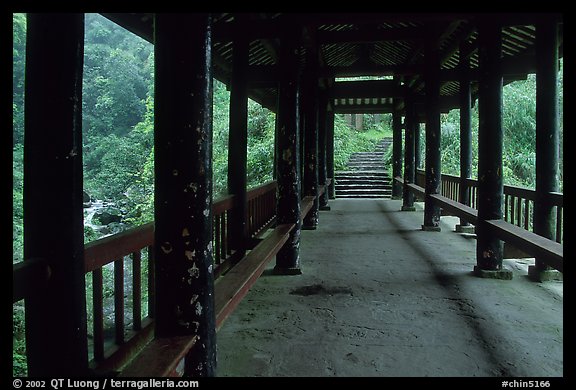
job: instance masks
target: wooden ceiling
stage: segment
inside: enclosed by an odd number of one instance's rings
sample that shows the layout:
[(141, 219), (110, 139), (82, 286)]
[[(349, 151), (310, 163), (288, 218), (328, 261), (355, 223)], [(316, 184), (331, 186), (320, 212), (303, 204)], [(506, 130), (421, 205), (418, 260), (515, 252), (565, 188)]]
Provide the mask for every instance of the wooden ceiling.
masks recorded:
[[(476, 26), (479, 20), (487, 19), (502, 26), (504, 83), (526, 78), (528, 74), (535, 72), (535, 24), (548, 18), (559, 22), (559, 54), (563, 53), (563, 27), (561, 14), (523, 13), (506, 14), (444, 13), (336, 13), (332, 14), (266, 13), (213, 13), (213, 61), (215, 77), (228, 85), (232, 69), (233, 39), (241, 34), (250, 40), (249, 63), (249, 79), (250, 97), (275, 112), (277, 86), (276, 77), (280, 42), (285, 34), (297, 34), (302, 43), (301, 61), (304, 65), (307, 50), (312, 47), (318, 48), (321, 81), (320, 85), (329, 89), (333, 107), (336, 112), (370, 113), (391, 112), (395, 104), (399, 108), (403, 107), (403, 96), (408, 88), (417, 95), (424, 95), (425, 43), (430, 39), (439, 46), (441, 65), (441, 109), (447, 111), (458, 106), (458, 67), (461, 55), (470, 59), (472, 80), (477, 79), (478, 61), (478, 37)], [(153, 43), (153, 14), (121, 13), (104, 13), (103, 15), (132, 32)], [(341, 81), (332, 82), (336, 78), (370, 76), (379, 80)], [(473, 81), (473, 94), (478, 89)]]

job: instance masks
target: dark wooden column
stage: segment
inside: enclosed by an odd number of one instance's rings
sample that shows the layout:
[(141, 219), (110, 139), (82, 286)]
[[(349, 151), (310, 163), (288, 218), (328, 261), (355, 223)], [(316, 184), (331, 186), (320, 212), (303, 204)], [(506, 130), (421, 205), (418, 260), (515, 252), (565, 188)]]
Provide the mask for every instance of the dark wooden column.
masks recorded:
[(328, 188), (328, 193), (329, 199), (336, 199), (335, 193), (334, 156), (334, 126), (335, 114), (332, 106), (332, 102), (330, 102), (327, 112), (326, 133), (326, 148), (327, 170), (327, 176), (331, 178), (331, 182)]
[[(327, 119), (328, 97), (326, 91), (320, 90), (319, 93), (318, 122), (318, 176), (319, 186), (326, 186), (327, 176)], [(331, 209), (328, 203), (329, 196), (328, 195), (328, 190), (326, 189), (323, 194), (319, 195), (319, 210), (323, 210), (326, 211)]]
[[(471, 117), (472, 110), (471, 91), (471, 86), (469, 74), (469, 70), (470, 62), (468, 57), (463, 56), (460, 59), (459, 69), (460, 73), (460, 88), (459, 92), (460, 108), (460, 173), (459, 202), (470, 206), (470, 201), (468, 179), (472, 178), (472, 140)], [(460, 232), (473, 233), (475, 228), (462, 218), (459, 223), (455, 228), (456, 232)]]
[(478, 151), (479, 155), (478, 168), (478, 222), (476, 227), (477, 237), (477, 264), (474, 272), (481, 277), (512, 278), (512, 273), (503, 272), (502, 267), (503, 246), (502, 241), (493, 234), (484, 222), (485, 220), (502, 219), (503, 182), (502, 169), (503, 132), (502, 125), (502, 94), (503, 78), (501, 68), (502, 45), (501, 28), (498, 24), (490, 21), (484, 21), (478, 25), (479, 43), (479, 128)]
[[(558, 95), (558, 27), (555, 20), (544, 20), (536, 26), (536, 53), (537, 63), (536, 84), (537, 88), (536, 101), (536, 200), (534, 206), (534, 233), (555, 241), (556, 233), (556, 215), (549, 194), (558, 191), (559, 159)], [(529, 274), (536, 280), (548, 280), (561, 278), (562, 274), (554, 270), (537, 257), (534, 267), (529, 268)]]
[(184, 376), (211, 376), (215, 374), (216, 362), (212, 230), (212, 164), (211, 157), (212, 135), (212, 107), (211, 18), (208, 14), (156, 14), (154, 22), (155, 58), (155, 244), (154, 250), (156, 283), (155, 330), (157, 337), (188, 335), (197, 337), (196, 343), (185, 358)]
[(439, 48), (432, 38), (426, 41), (425, 57), (426, 57), (425, 81), (426, 105), (426, 132), (425, 171), (426, 173), (424, 222), (421, 229), (428, 231), (440, 231), (440, 209), (429, 195), (440, 193), (441, 177), (440, 136), (441, 136), (440, 119), (440, 61)]
[[(392, 149), (393, 147), (392, 173), (394, 177), (402, 176), (402, 149), (403, 151), (402, 142), (402, 117), (400, 111), (396, 109), (397, 103), (397, 99), (394, 99), (394, 110), (392, 114), (393, 140)], [(392, 199), (401, 199), (403, 194), (402, 185), (394, 180), (392, 187)]]
[(414, 140), (414, 131), (417, 120), (414, 101), (414, 97), (410, 95), (405, 98), (405, 107), (406, 113), (405, 117), (404, 164), (404, 178), (402, 211), (415, 211), (414, 200), (414, 193), (408, 189), (407, 185), (415, 182)]
[[(50, 274), (49, 286), (40, 294), (26, 299), (26, 340), (29, 376), (66, 377), (87, 375), (88, 365), (83, 238), (83, 210), (82, 201), (83, 179), (82, 154), (82, 87), (84, 36), (84, 14), (28, 14), (27, 19), (24, 158), (24, 261), (42, 259), (48, 265)], [(53, 222), (53, 229), (46, 226), (47, 221)]]
[(229, 140), (228, 147), (228, 193), (234, 195), (233, 208), (230, 214), (229, 227), (229, 235), (231, 248), (235, 250), (237, 258), (241, 258), (245, 253), (248, 240), (247, 225), (247, 139), (248, 105), (247, 71), (249, 43), (245, 37), (239, 35), (233, 42), (232, 72), (230, 86)]
[(302, 91), (306, 96), (306, 103), (303, 107), (303, 111), (305, 116), (304, 123), (304, 133), (305, 137), (304, 144), (304, 149), (303, 196), (314, 196), (315, 200), (311, 209), (305, 217), (303, 223), (303, 229), (312, 230), (317, 229), (319, 214), (318, 181), (318, 116), (319, 98), (318, 75), (318, 62), (317, 51), (310, 47), (306, 51), (306, 67), (304, 73), (304, 83)]
[(275, 274), (301, 274), (299, 252), (301, 227), (300, 192), (301, 183), (300, 176), (300, 116), (298, 87), (299, 75), (298, 57), (295, 52), (296, 44), (291, 40), (292, 36), (288, 36), (281, 42), (280, 57), (281, 77), (279, 85), (277, 118), (278, 128), (278, 156), (276, 168), (276, 176), (278, 181), (277, 200), (277, 220), (278, 224), (292, 223), (296, 224), (290, 235), (289, 239), (276, 255)]

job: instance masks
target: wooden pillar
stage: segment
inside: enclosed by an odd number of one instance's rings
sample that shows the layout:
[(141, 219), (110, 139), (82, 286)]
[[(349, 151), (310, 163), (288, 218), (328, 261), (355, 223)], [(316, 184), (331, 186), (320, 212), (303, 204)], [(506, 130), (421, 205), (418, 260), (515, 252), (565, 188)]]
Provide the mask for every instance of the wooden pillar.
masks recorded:
[[(320, 90), (319, 93), (320, 94), (318, 111), (318, 168), (319, 186), (325, 186), (327, 179), (327, 119), (328, 99), (327, 92)], [(329, 196), (327, 187), (323, 194), (319, 195), (319, 210), (323, 210), (326, 211), (331, 209), (328, 203)]]
[(434, 194), (440, 193), (441, 179), (441, 167), (440, 144), (441, 129), (440, 124), (440, 57), (439, 48), (432, 38), (426, 42), (426, 50), (425, 54), (426, 58), (425, 80), (426, 106), (426, 149), (425, 154), (426, 162), (425, 170), (426, 174), (425, 191), (425, 200), (424, 222), (421, 229), (428, 231), (440, 231), (440, 209), (435, 203), (430, 196)]
[(300, 190), (301, 185), (300, 174), (300, 130), (299, 87), (299, 69), (295, 43), (291, 41), (288, 35), (281, 43), (280, 56), (281, 77), (279, 85), (277, 118), (278, 128), (278, 156), (276, 168), (276, 175), (278, 179), (277, 202), (277, 224), (293, 223), (297, 225), (290, 234), (289, 239), (276, 255), (275, 273), (282, 274), (301, 274), (299, 252), (301, 227)]
[(414, 200), (414, 193), (408, 189), (408, 185), (415, 182), (414, 140), (414, 132), (417, 119), (414, 101), (414, 97), (411, 95), (406, 97), (405, 102), (405, 107), (406, 113), (405, 117), (404, 164), (404, 178), (402, 211), (415, 211)]
[[(536, 54), (537, 62), (536, 85), (537, 89), (536, 96), (536, 200), (534, 204), (534, 232), (553, 241), (556, 237), (556, 215), (549, 194), (558, 191), (559, 159), (558, 95), (558, 27), (556, 21), (543, 19), (536, 27)], [(529, 274), (536, 280), (547, 280), (560, 278), (561, 274), (545, 264), (540, 258), (536, 257), (535, 266), (529, 269)]]
[[(472, 176), (472, 140), (471, 117), (472, 112), (471, 87), (469, 71), (470, 62), (468, 57), (460, 57), (459, 72), (460, 70), (460, 88), (459, 92), (460, 110), (460, 173), (459, 202), (466, 205), (470, 206), (470, 198), (468, 181)], [(474, 227), (470, 225), (467, 221), (461, 218), (459, 223), (455, 228), (457, 232), (466, 232), (470, 233), (474, 232)], [(464, 51), (460, 50), (461, 54)]]
[(351, 130), (355, 130), (357, 129), (356, 120), (356, 114), (349, 114), (350, 116), (350, 124)]
[(229, 228), (230, 247), (235, 250), (237, 258), (241, 258), (245, 253), (248, 240), (247, 219), (247, 134), (248, 112), (248, 97), (247, 72), (249, 43), (244, 36), (240, 35), (233, 40), (233, 51), (230, 99), (228, 158), (228, 193), (234, 195), (233, 208), (230, 213)]
[(330, 103), (328, 107), (327, 113), (326, 132), (326, 148), (327, 170), (327, 176), (331, 178), (331, 182), (328, 188), (328, 193), (329, 199), (335, 199), (335, 179), (334, 168), (334, 127), (335, 115), (333, 109), (332, 103)]
[(155, 56), (155, 120), (154, 127), (155, 149), (155, 267), (156, 285), (155, 330), (157, 338), (184, 335), (197, 338), (196, 343), (185, 358), (184, 376), (214, 376), (216, 367), (216, 360), (212, 228), (212, 165), (211, 156), (212, 134), (212, 111), (211, 18), (208, 14), (162, 14), (155, 14), (154, 26)]
[[(393, 139), (392, 150), (393, 153), (392, 170), (393, 177), (403, 176), (402, 175), (402, 117), (400, 111), (396, 109), (397, 103), (397, 99), (394, 99), (394, 110), (392, 114)], [(403, 189), (401, 184), (393, 180), (392, 191), (392, 199), (402, 199)]]
[[(26, 299), (26, 340), (29, 376), (64, 377), (88, 375), (88, 364), (84, 261), (82, 189), (83, 185), (82, 148), (82, 87), (84, 36), (84, 14), (32, 14), (27, 15), (25, 108), (23, 217), (24, 221), (24, 260), (42, 259), (48, 264), (50, 275), (48, 287), (42, 293)], [(52, 221), (57, 228), (47, 228), (46, 221)]]
[(364, 130), (363, 125), (364, 127), (363, 120), (363, 114), (353, 114), (355, 118), (355, 129), (358, 131), (362, 131)]
[(312, 48), (308, 48), (306, 59), (306, 67), (304, 77), (305, 83), (303, 87), (303, 94), (307, 95), (306, 99), (307, 103), (303, 107), (305, 118), (304, 120), (305, 124), (304, 133), (305, 137), (304, 144), (304, 164), (303, 190), (304, 196), (313, 196), (315, 199), (312, 207), (305, 217), (303, 223), (303, 229), (312, 230), (316, 229), (318, 224), (319, 210), (318, 187), (319, 178), (318, 169), (318, 114), (319, 100), (317, 51)]
[(309, 104), (310, 98), (308, 91), (305, 87), (306, 81), (304, 72), (299, 72), (297, 87), (298, 89), (298, 99), (299, 121), (298, 132), (299, 130), (300, 154), (299, 165), (301, 182), (300, 189), (300, 196), (302, 199), (305, 195), (305, 187), (303, 183), (304, 182), (306, 157), (305, 156), (305, 130), (307, 117), (306, 114), (306, 108)]
[(486, 277), (511, 278), (512, 273), (502, 271), (503, 244), (501, 240), (493, 234), (484, 221), (498, 219), (502, 219), (503, 184), (502, 169), (503, 134), (502, 123), (502, 93), (503, 79), (501, 67), (502, 46), (501, 27), (492, 21), (481, 21), (478, 27), (479, 45), (479, 128), (478, 151), (479, 155), (478, 168), (478, 222), (476, 227), (477, 237), (477, 264), (474, 271), (477, 275)]

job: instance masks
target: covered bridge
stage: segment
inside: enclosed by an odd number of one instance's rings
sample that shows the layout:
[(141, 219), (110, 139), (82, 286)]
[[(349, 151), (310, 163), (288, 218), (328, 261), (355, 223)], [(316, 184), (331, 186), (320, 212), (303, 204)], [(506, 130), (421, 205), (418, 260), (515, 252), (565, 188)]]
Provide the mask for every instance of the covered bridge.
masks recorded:
[[(503, 266), (503, 242), (510, 243), (536, 259), (529, 272), (533, 280), (558, 279), (563, 271), (562, 221), (563, 195), (558, 192), (559, 139), (557, 82), (559, 58), (563, 55), (562, 14), (406, 13), (340, 13), (304, 14), (266, 13), (164, 14), (110, 13), (102, 15), (154, 44), (155, 78), (155, 222), (85, 245), (83, 240), (81, 95), (84, 34), (84, 14), (28, 14), (25, 119), (24, 200), (25, 262), (13, 266), (13, 302), (25, 299), (28, 370), (31, 376), (119, 375), (124, 376), (216, 376), (217, 334), (240, 303), (266, 268), (269, 261), (276, 258), (271, 274), (293, 281), (306, 276), (306, 268), (323, 256), (309, 253), (322, 245), (323, 216), (339, 227), (331, 233), (345, 241), (350, 221), (340, 214), (357, 210), (357, 220), (388, 219), (391, 212), (410, 217), (398, 226), (370, 236), (373, 242), (382, 242), (428, 240), (431, 252), (441, 233), (441, 215), (451, 214), (460, 218), (456, 231), (476, 231), (468, 271), (477, 283), (511, 283), (512, 271)], [(334, 115), (340, 113), (393, 113), (393, 199), (358, 201), (334, 200)], [(505, 84), (525, 78), (535, 72), (537, 81), (536, 190), (503, 186), (502, 88)], [(276, 113), (275, 180), (267, 185), (249, 190), (246, 184), (247, 112), (248, 97)], [(212, 200), (212, 78), (222, 81), (231, 89), (228, 196)], [(440, 160), (440, 113), (460, 109), (460, 177), (442, 175)], [(125, 330), (124, 263), (132, 262), (135, 287), (141, 284), (141, 257), (148, 256), (149, 313), (142, 313), (140, 289), (134, 288), (133, 324)], [(115, 262), (115, 340), (105, 339), (102, 300), (102, 266)], [(478, 180), (472, 180), (471, 108), (479, 104)], [(420, 122), (425, 124), (424, 172), (417, 173), (415, 165)], [(397, 265), (393, 248), (373, 260), (386, 265), (392, 274)], [(44, 228), (48, 212), (59, 217), (59, 230)], [(86, 301), (85, 274), (93, 277), (92, 301)], [(435, 249), (448, 253), (459, 244), (449, 238)], [(392, 304), (395, 295), (382, 288), (379, 303)], [(431, 328), (451, 327), (440, 318), (430, 318)], [(86, 323), (86, 305), (93, 305), (94, 321)], [(364, 256), (361, 249), (347, 255), (354, 263)], [(415, 199), (424, 201), (423, 213), (418, 214)], [(344, 282), (330, 294), (348, 291)], [(547, 372), (550, 376), (562, 375), (562, 367)], [(398, 321), (405, 326), (414, 319), (404, 316)], [(437, 282), (443, 286), (451, 281), (439, 275)], [(338, 78), (368, 76), (350, 82)], [(419, 238), (406, 232), (421, 231)]]

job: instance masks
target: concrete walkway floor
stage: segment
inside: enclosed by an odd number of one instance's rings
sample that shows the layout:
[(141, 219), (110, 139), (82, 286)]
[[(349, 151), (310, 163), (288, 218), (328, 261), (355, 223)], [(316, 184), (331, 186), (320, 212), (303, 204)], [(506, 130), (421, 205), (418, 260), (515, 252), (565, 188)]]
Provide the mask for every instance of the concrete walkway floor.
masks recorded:
[(471, 274), (475, 261), (475, 238), (453, 232), (458, 218), (442, 216), (442, 232), (425, 232), (421, 230), (423, 211), (420, 203), (416, 212), (400, 212), (401, 200), (338, 199), (330, 202), (332, 211), (321, 211), (319, 228), (314, 231), (303, 231), (301, 241), (302, 276), (273, 276), (269, 271), (275, 266), (273, 261), (217, 335), (219, 376), (328, 376), (397, 377), (559, 377), (563, 376), (563, 282), (534, 283), (527, 279), (527, 260), (505, 260), (505, 265), (513, 269), (515, 277), (510, 281), (477, 278)]

